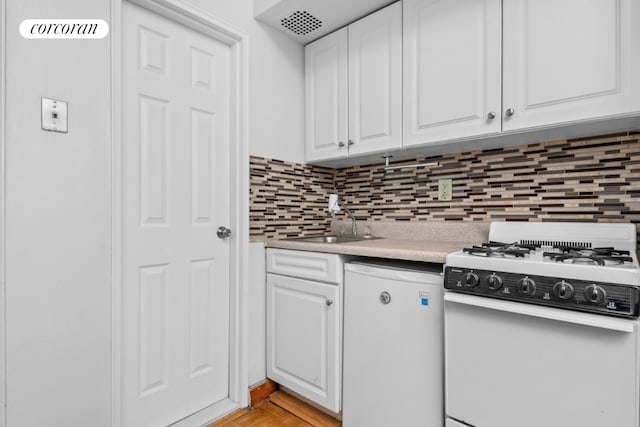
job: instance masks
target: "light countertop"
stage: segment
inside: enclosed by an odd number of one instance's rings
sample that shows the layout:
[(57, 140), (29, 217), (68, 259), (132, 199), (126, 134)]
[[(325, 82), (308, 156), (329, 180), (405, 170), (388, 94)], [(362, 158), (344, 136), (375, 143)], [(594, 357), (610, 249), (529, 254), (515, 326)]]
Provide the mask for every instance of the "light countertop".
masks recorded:
[(458, 242), (415, 240), (404, 240), (384, 238), (380, 239), (345, 243), (313, 243), (296, 240), (267, 240), (265, 247), (274, 248), (309, 251), (340, 254), (346, 255), (373, 257), (437, 263), (444, 264), (447, 253), (458, 251), (464, 247), (471, 246), (475, 242)]

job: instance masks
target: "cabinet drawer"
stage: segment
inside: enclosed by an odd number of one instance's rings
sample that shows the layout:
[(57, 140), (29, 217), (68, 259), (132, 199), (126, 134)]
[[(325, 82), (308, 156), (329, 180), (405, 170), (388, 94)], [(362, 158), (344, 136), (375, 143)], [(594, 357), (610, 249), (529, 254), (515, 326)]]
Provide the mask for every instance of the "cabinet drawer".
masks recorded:
[(336, 284), (342, 283), (343, 273), (343, 263), (340, 255), (313, 252), (277, 249), (267, 249), (267, 272), (284, 275)]

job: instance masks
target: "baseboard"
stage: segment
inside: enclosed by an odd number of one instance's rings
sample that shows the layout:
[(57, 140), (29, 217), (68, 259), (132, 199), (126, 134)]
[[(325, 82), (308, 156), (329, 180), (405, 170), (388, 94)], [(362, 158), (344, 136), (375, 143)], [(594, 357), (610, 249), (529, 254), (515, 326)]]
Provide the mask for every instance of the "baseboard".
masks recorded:
[(341, 421), (325, 413), (295, 397), (282, 391), (276, 391), (270, 395), (270, 401), (315, 427), (341, 427), (342, 425)]
[(235, 411), (239, 408), (239, 405), (229, 399), (225, 399), (221, 401), (185, 418), (170, 425), (169, 427), (202, 427), (210, 425), (215, 420), (223, 417)]
[(337, 413), (330, 410), (320, 405), (308, 398), (286, 387), (279, 384), (278, 386), (278, 390), (283, 392), (294, 397), (299, 400), (309, 405), (320, 412), (324, 413), (337, 420), (342, 421), (342, 411)]
[(253, 407), (258, 403), (264, 400), (269, 397), (272, 393), (278, 389), (278, 384), (271, 380), (267, 379), (266, 380), (250, 388), (250, 406)]

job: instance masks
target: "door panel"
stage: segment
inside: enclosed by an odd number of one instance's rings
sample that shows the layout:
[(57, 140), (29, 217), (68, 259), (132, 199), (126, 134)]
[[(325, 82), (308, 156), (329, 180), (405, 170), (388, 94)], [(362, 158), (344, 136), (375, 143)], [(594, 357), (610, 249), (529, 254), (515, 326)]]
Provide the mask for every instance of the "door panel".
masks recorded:
[(230, 53), (228, 47), (201, 34), (131, 4), (123, 2), (123, 115), (122, 188), (123, 360), (123, 417), (125, 426), (155, 426), (171, 424), (227, 397), (229, 376), (229, 242), (216, 237), (216, 228), (229, 222), (229, 121)]
[(200, 224), (212, 224), (214, 211), (214, 171), (212, 167), (218, 154), (215, 148), (222, 141), (216, 141), (216, 115), (212, 113), (191, 109), (191, 116), (192, 184), (192, 222)]
[(347, 29), (343, 28), (305, 46), (305, 89), (306, 161), (346, 157), (348, 101), (347, 82), (348, 76), (347, 52), (348, 48), (347, 37)]
[(349, 155), (402, 147), (402, 139), (402, 10), (400, 1), (348, 26), (349, 49), (349, 140), (354, 144), (349, 146)]
[(168, 265), (140, 267), (140, 302), (139, 311), (140, 315), (139, 338), (140, 347), (139, 378), (140, 392), (141, 396), (152, 394), (167, 387), (167, 353), (168, 349), (167, 312), (167, 285)]
[[(501, 2), (497, 0), (464, 0), (452, 2), (445, 0), (404, 0), (404, 68), (404, 119), (403, 138), (406, 146), (457, 138), (500, 133), (501, 129), (500, 117), (501, 103)], [(494, 113), (494, 119), (488, 119), (489, 113)]]
[(141, 152), (140, 165), (140, 208), (141, 225), (167, 225), (167, 138), (168, 117), (169, 101), (151, 98), (140, 94), (139, 98), (140, 136), (140, 148)]
[(632, 28), (631, 22), (637, 21), (640, 11), (637, 2), (626, 0), (596, 0), (588, 2), (573, 0), (559, 2), (551, 0), (534, 1), (517, 0), (504, 3), (504, 109), (512, 108), (516, 113), (509, 117), (505, 116), (503, 127), (505, 131), (586, 119), (629, 112), (640, 108), (637, 98), (638, 83), (634, 76), (639, 72), (640, 59), (630, 53), (638, 50), (638, 31)]
[[(445, 342), (446, 412), (448, 416), (477, 427), (489, 426), (494, 427), (564, 427), (570, 425), (585, 427), (615, 426), (620, 427), (632, 427), (638, 425), (638, 341), (637, 323), (630, 322), (634, 327), (634, 333), (624, 332), (495, 310), (449, 301), (445, 301)], [(511, 303), (517, 307), (521, 303)]]
[(267, 376), (281, 384), (335, 412), (340, 411), (340, 392), (341, 326), (340, 321), (341, 305), (339, 292), (340, 286), (319, 283), (290, 277), (267, 274)]

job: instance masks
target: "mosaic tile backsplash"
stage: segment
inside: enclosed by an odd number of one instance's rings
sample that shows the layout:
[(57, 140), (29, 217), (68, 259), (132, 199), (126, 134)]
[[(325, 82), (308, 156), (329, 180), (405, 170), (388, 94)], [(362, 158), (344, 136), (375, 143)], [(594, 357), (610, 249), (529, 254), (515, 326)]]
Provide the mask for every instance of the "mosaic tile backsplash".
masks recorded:
[(334, 189), (335, 170), (328, 168), (294, 163), (252, 156), (250, 160), (250, 238), (252, 242), (273, 238), (293, 237), (305, 235), (321, 234), (330, 229), (331, 216), (326, 209), (328, 196)]
[[(612, 135), (543, 143), (414, 159), (402, 163), (438, 162), (440, 166), (411, 168), (385, 171), (381, 164), (334, 169), (255, 157), (251, 157), (251, 241), (322, 233), (329, 230), (333, 216), (326, 211), (328, 194), (335, 191), (358, 219), (388, 221), (486, 221), (497, 220), (530, 221), (573, 221), (632, 222), (640, 225), (640, 130)], [(438, 179), (453, 179), (453, 201), (438, 201)], [(342, 219), (343, 214), (338, 214), (335, 219)]]

